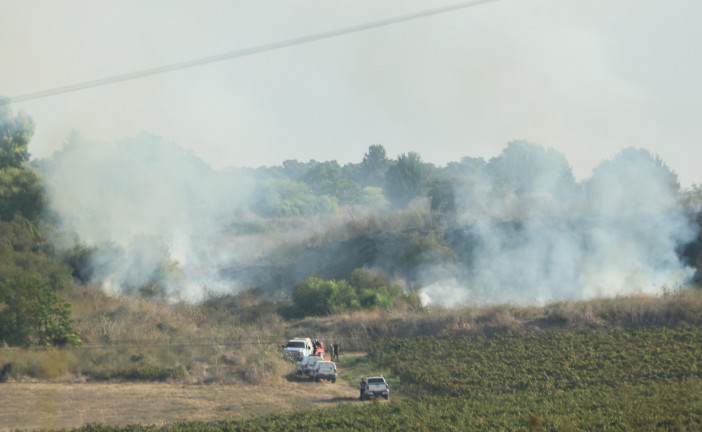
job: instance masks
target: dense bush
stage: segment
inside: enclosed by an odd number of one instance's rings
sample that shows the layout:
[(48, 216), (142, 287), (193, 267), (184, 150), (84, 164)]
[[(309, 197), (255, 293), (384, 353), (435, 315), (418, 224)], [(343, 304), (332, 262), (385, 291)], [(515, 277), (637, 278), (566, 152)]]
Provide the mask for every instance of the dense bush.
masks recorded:
[(396, 284), (391, 284), (386, 276), (373, 275), (362, 269), (357, 269), (352, 272), (351, 281), (343, 280), (327, 280), (317, 277), (310, 277), (294, 287), (292, 298), (292, 305), (284, 305), (278, 309), (284, 317), (291, 318), (309, 316), (320, 316), (362, 309), (377, 310), (390, 310), (399, 302), (409, 303), (419, 306), (419, 301), (416, 296), (405, 294), (402, 287)]
[(73, 324), (70, 315), (70, 304), (65, 300), (54, 293), (47, 285), (32, 279), (18, 279), (0, 282), (0, 341), (11, 346), (46, 345), (59, 346), (80, 344), (79, 334), (72, 328)]
[(37, 224), (21, 216), (17, 215), (12, 221), (0, 221), (0, 281), (12, 279), (29, 278), (39, 281), (48, 285), (56, 292), (67, 292), (73, 290), (75, 286), (70, 267), (64, 264), (54, 256), (53, 249), (46, 240), (46, 236)]
[(337, 197), (327, 194), (315, 195), (306, 184), (288, 179), (269, 179), (259, 184), (256, 194), (257, 198), (253, 208), (260, 215), (266, 217), (306, 217), (316, 214), (336, 213), (339, 209), (339, 201)]

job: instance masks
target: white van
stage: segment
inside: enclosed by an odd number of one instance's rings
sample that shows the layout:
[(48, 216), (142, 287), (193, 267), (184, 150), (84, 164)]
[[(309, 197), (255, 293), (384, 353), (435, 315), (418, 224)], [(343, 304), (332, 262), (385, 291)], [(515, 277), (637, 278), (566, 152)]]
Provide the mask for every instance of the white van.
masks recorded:
[(309, 375), (311, 380), (315, 380), (318, 381), (322, 379), (332, 380), (330, 381), (335, 384), (337, 377), (337, 369), (335, 363), (331, 361), (317, 361), (310, 369)]

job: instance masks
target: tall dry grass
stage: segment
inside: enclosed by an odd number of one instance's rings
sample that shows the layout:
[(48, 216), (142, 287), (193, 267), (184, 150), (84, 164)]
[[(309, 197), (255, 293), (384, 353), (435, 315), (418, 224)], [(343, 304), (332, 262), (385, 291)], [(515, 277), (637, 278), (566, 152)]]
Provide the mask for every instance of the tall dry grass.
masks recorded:
[(622, 297), (584, 301), (562, 301), (540, 306), (498, 305), (484, 308), (470, 307), (455, 309), (427, 308), (419, 310), (401, 309), (390, 311), (356, 311), (340, 315), (284, 321), (267, 306), (253, 298), (215, 299), (200, 305), (155, 303), (131, 296), (111, 297), (96, 287), (85, 287), (70, 296), (74, 319), (85, 343), (78, 348), (53, 350), (0, 349), (0, 367), (10, 364), (4, 379), (20, 381), (77, 381), (108, 377), (116, 379), (138, 376), (157, 379), (172, 376), (180, 382), (199, 383), (256, 384), (271, 382), (292, 371), (294, 366), (281, 360), (280, 347), (288, 338), (302, 336), (320, 339), (329, 347), (334, 341), (341, 344), (341, 353), (366, 350), (377, 338), (425, 336), (515, 334), (532, 332), (651, 327), (702, 326), (702, 289), (686, 290), (657, 297)]
[(333, 317), (304, 319), (288, 324), (288, 328), (294, 328), (297, 334), (314, 334), (340, 341), (347, 351), (365, 351), (373, 339), (384, 337), (396, 337), (464, 335), (489, 335), (499, 333), (518, 333), (553, 331), (578, 331), (603, 329), (654, 327), (702, 326), (702, 290), (690, 289), (655, 297), (634, 296), (576, 301), (562, 301), (540, 306), (497, 305), (483, 308), (471, 307), (456, 309), (432, 308), (424, 311), (378, 312), (359, 311)]
[(281, 377), (281, 371), (291, 366), (280, 361), (279, 347), (283, 342), (280, 317), (254, 317), (251, 321), (243, 322), (230, 312), (207, 306), (182, 303), (170, 304), (147, 301), (135, 296), (110, 297), (97, 287), (87, 286), (70, 295), (72, 314), (83, 341), (80, 347), (61, 349), (28, 349), (6, 348), (0, 349), (0, 367), (9, 364), (6, 379), (18, 381), (44, 380), (63, 381), (75, 381), (101, 379), (129, 379), (136, 376), (144, 379), (161, 380), (171, 377), (190, 383), (250, 383), (257, 384)]

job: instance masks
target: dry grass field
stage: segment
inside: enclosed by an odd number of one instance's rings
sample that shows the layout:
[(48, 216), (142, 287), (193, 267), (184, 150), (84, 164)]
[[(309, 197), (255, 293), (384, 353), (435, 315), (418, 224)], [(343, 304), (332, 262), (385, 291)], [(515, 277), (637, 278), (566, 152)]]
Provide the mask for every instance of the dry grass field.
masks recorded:
[(342, 379), (333, 384), (328, 382), (311, 382), (301, 379), (291, 378), (268, 385), (189, 385), (162, 383), (2, 383), (0, 394), (0, 431), (76, 428), (89, 423), (100, 423), (108, 425), (149, 424), (159, 425), (180, 420), (209, 420), (247, 417), (269, 413), (328, 406), (335, 404), (357, 400), (358, 393), (355, 387)]

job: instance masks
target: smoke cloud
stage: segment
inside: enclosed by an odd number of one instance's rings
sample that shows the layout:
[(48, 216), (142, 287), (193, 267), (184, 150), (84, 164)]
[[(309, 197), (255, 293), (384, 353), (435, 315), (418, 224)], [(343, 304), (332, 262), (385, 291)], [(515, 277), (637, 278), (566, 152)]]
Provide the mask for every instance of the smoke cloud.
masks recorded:
[(427, 303), (443, 305), (501, 303), (542, 303), (555, 300), (638, 294), (655, 295), (680, 287), (692, 277), (695, 270), (681, 263), (678, 254), (682, 246), (694, 240), (696, 234), (677, 199), (678, 185), (676, 176), (659, 160), (644, 150), (626, 149), (611, 160), (603, 162), (594, 170), (591, 177), (576, 185), (565, 159), (552, 151), (522, 142), (510, 143), (500, 156), (488, 162), (477, 176), (474, 171), (457, 194), (462, 230), (458, 235), (469, 239), (470, 250), (448, 265), (425, 269), (422, 279), (425, 286), (421, 293)]
[[(685, 284), (695, 272), (679, 260), (680, 249), (695, 239), (696, 233), (678, 200), (679, 187), (676, 175), (660, 160), (644, 150), (629, 148), (595, 168), (591, 177), (576, 183), (569, 164), (561, 153), (525, 142), (511, 142), (498, 157), (488, 160), (464, 158), (456, 170), (455, 215), (443, 238), (455, 256), (449, 258), (425, 257), (412, 272), (411, 282), (419, 284), (425, 304), (449, 306), (500, 303), (542, 303), (554, 300), (637, 294), (657, 295)], [(144, 291), (171, 299), (199, 300), (207, 293), (228, 293), (266, 282), (291, 285), (316, 271), (376, 266), (390, 272), (397, 271), (398, 243), (374, 245), (385, 236), (359, 243), (339, 241), (321, 249), (292, 248), (275, 255), (282, 236), (241, 230), (237, 223), (258, 218), (251, 212), (264, 178), (256, 178), (254, 169), (215, 170), (179, 146), (156, 137), (144, 134), (112, 143), (92, 143), (74, 133), (60, 152), (41, 164), (46, 174), (50, 214), (62, 230), (55, 240), (64, 251), (79, 245), (90, 247), (88, 270), (84, 280), (99, 283), (112, 293)], [(291, 234), (301, 246), (307, 235)], [(276, 256), (289, 256), (286, 263), (275, 263)]]
[(73, 133), (64, 147), (45, 164), (50, 212), (55, 216), (66, 235), (59, 239), (61, 248), (69, 248), (79, 243), (93, 248), (90, 260), (90, 278), (113, 292), (134, 291), (145, 284), (167, 288), (166, 296), (192, 299), (201, 297), (203, 290), (218, 291), (231, 289), (231, 280), (224, 284), (219, 278), (215, 269), (250, 253), (250, 244), (245, 237), (232, 236), (231, 221), (248, 198), (252, 179), (234, 171), (214, 171), (198, 158), (174, 144), (146, 134), (112, 143), (92, 143)]

